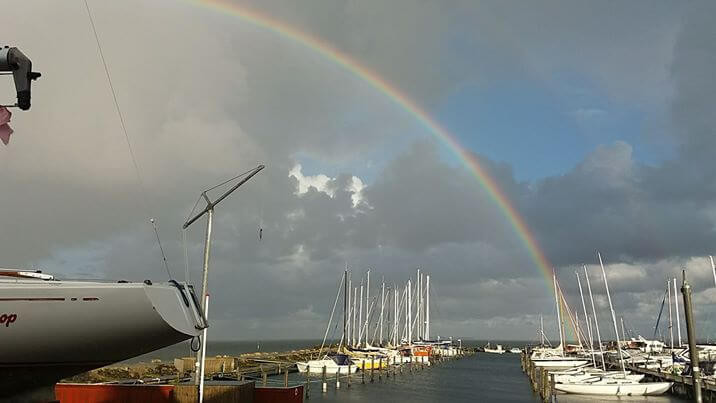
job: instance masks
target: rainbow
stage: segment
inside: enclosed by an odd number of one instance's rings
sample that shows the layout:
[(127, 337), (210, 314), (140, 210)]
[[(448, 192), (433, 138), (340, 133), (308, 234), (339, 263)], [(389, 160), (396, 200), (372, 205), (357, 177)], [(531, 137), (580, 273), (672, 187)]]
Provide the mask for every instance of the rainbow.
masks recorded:
[(448, 147), (460, 160), (463, 165), (468, 169), (486, 191), (491, 199), (500, 210), (528, 251), (532, 259), (552, 289), (552, 281), (553, 269), (527, 225), (524, 219), (517, 211), (505, 194), (472, 152), (461, 146), (457, 138), (438, 123), (419, 105), (400, 90), (370, 69), (326, 42), (261, 12), (223, 0), (190, 0), (192, 4), (237, 17), (243, 21), (271, 32), (309, 49), (332, 63), (337, 65), (382, 93), (390, 99)]

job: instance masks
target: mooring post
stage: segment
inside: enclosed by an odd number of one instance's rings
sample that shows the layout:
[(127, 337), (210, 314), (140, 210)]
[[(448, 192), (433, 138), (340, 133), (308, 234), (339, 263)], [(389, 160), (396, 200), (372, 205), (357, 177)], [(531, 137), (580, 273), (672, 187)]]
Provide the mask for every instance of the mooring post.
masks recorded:
[(284, 387), (288, 387), (288, 377), (289, 373), (288, 368), (284, 368)]
[(348, 374), (347, 385), (349, 389), (351, 387), (352, 373), (351, 368), (351, 364), (349, 360), (348, 369)]
[(365, 359), (362, 359), (361, 378), (362, 379), (361, 383), (364, 384), (365, 384)]
[(382, 374), (383, 370), (382, 365), (382, 357), (379, 357), (379, 367), (378, 369), (379, 381), (382, 381)]
[(322, 369), (322, 391), (323, 393), (327, 392), (327, 387), (326, 370), (326, 366), (324, 365)]
[(263, 386), (266, 386), (267, 384), (267, 373), (263, 371), (262, 372), (262, 380)]
[(370, 382), (373, 383), (374, 381), (374, 358), (375, 357), (371, 356), (371, 361), (370, 378)]
[(681, 289), (684, 301), (684, 307), (687, 329), (687, 334), (689, 346), (692, 373), (693, 389), (694, 402), (702, 403), (701, 376), (701, 370), (699, 366), (699, 360), (698, 351), (696, 347), (696, 338), (692, 308), (692, 290), (686, 279), (686, 272), (684, 269), (682, 272), (683, 281)]
[(555, 375), (552, 373), (549, 374), (550, 378), (550, 389), (549, 393), (550, 397), (550, 402), (556, 402), (556, 396), (554, 392), (555, 390)]
[(336, 377), (336, 389), (340, 389), (340, 374), (341, 370), (340, 365), (337, 370)]
[(306, 399), (309, 399), (310, 397), (310, 386), (311, 382), (310, 375), (310, 365), (307, 365), (306, 370), (306, 385), (305, 387)]

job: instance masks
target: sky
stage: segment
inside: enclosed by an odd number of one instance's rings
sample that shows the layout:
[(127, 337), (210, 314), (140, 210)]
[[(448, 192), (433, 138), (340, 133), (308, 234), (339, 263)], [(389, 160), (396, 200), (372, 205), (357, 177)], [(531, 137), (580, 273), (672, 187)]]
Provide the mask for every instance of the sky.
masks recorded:
[[(0, 147), (0, 257), (0, 266), (42, 269), (62, 277), (166, 281), (167, 275), (149, 218), (156, 218), (172, 277), (181, 280), (187, 279), (199, 285), (205, 222), (196, 222), (182, 237), (181, 226), (202, 190), (262, 163), (268, 167), (216, 208), (209, 285), (212, 299), (210, 338), (247, 340), (321, 338), (346, 264), (357, 280), (370, 268), (375, 294), (378, 279), (402, 286), (418, 267), (431, 274), (431, 332), (442, 337), (533, 340), (542, 314), (548, 337), (556, 337), (554, 298), (549, 283), (511, 223), (454, 149), (384, 92), (305, 44), (202, 1), (105, 2), (88, 0), (128, 133), (123, 134), (83, 0), (60, 2), (33, 0), (4, 6), (3, 44), (20, 47), (43, 77), (33, 85), (33, 109), (13, 112), (11, 144)], [(694, 290), (698, 335), (716, 338), (711, 316), (716, 306), (716, 290), (707, 257), (716, 251), (716, 180), (713, 99), (715, 93), (716, 29), (708, 18), (716, 11), (712, 3), (544, 1), (536, 8), (520, 2), (488, 1), (424, 2), (404, 1), (226, 1), (222, 3), (263, 15), (328, 44), (397, 89), (458, 140), (461, 149), (474, 156), (514, 206), (556, 272), (572, 308), (582, 312), (574, 271), (588, 265), (603, 334), (609, 334), (609, 312), (595, 251), (604, 255), (615, 310), (632, 333), (651, 337), (666, 282), (686, 269)], [(11, 103), (15, 95), (10, 78), (0, 77), (2, 103)]]

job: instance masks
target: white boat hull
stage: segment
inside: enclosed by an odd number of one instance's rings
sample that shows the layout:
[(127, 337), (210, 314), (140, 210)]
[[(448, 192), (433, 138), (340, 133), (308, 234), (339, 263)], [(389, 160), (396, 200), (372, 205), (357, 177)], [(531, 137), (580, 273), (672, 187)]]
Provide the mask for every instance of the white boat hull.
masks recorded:
[(641, 374), (627, 374), (625, 378), (623, 374), (619, 373), (620, 374), (593, 374), (555, 375), (554, 378), (556, 383), (588, 383), (593, 384), (607, 382), (618, 383), (616, 382), (631, 383), (638, 383), (644, 379), (645, 375)]
[(570, 368), (582, 366), (589, 362), (585, 360), (571, 360), (549, 359), (540, 359), (538, 360), (533, 360), (533, 364), (537, 367), (554, 368)]
[(334, 375), (339, 373), (344, 374), (355, 373), (358, 369), (358, 365), (338, 365), (332, 360), (329, 359), (325, 360), (313, 360), (306, 362), (298, 362), (296, 363), (299, 373), (322, 374), (325, 366), (326, 375)]
[(187, 305), (176, 287), (168, 284), (120, 283), (78, 281), (4, 280), (0, 281), (0, 315), (13, 315), (14, 322), (0, 327), (0, 391), (18, 392), (52, 385), (63, 378), (130, 358), (198, 336), (201, 331), (196, 320), (198, 313), (195, 301), (189, 296)]
[(613, 384), (556, 384), (554, 388), (558, 391), (571, 394), (614, 396), (643, 396), (660, 395), (669, 390), (672, 385), (672, 382), (659, 382), (657, 383), (644, 383), (622, 384), (615, 385)]

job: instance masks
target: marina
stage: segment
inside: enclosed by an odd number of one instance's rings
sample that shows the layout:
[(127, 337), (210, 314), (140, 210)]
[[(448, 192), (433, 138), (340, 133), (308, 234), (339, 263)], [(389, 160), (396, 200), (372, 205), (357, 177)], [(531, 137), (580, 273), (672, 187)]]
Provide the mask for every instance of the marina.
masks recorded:
[(716, 403), (716, 221), (716, 114), (711, 112), (715, 95), (716, 2), (539, 2), (529, 5), (498, 0), (441, 2), (190, 0), (65, 1), (35, 0), (4, 4), (0, 64), (0, 403), (115, 403), (498, 402), (563, 403), (600, 402)]

